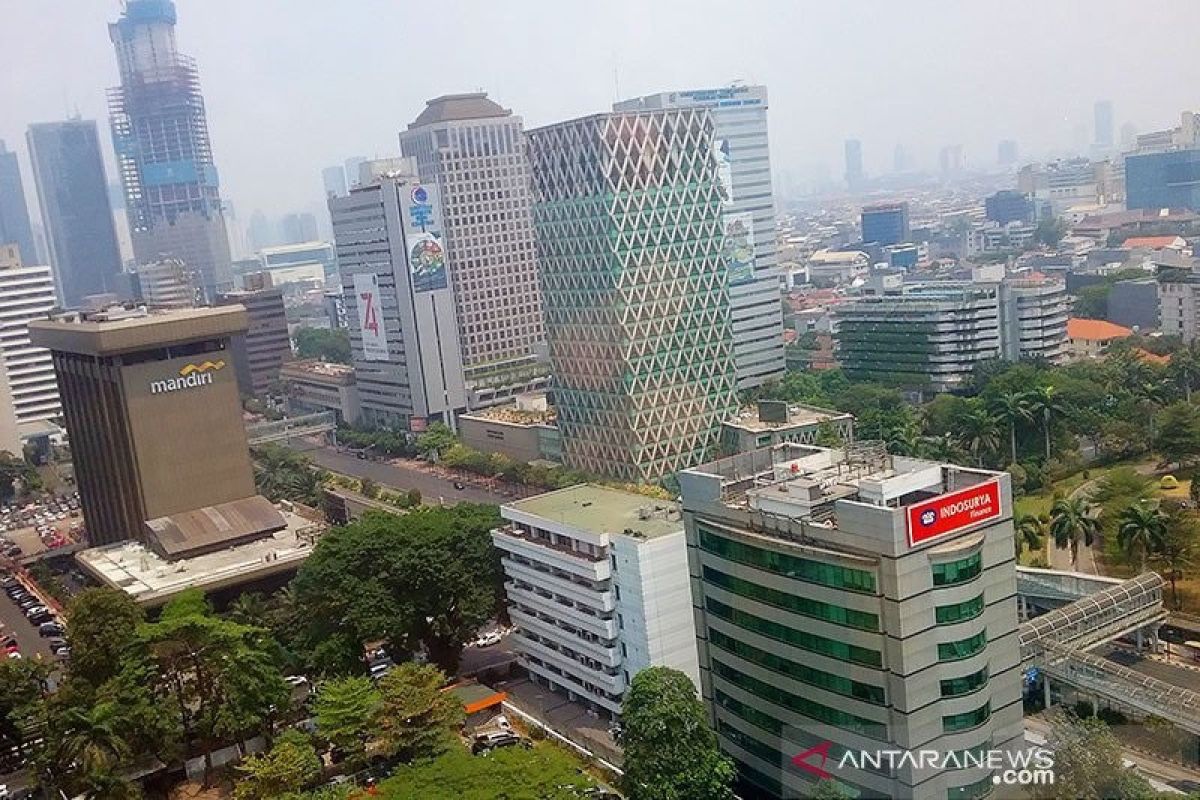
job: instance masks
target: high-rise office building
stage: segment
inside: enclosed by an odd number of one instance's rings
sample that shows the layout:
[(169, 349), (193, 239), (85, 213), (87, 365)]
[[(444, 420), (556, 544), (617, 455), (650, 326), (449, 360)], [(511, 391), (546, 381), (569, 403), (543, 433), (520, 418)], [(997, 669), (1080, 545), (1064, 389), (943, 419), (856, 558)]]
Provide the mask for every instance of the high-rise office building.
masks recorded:
[(344, 166), (340, 165), (336, 165), (322, 169), (322, 182), (326, 197), (333, 196), (344, 196), (348, 191), (347, 180)]
[[(831, 778), (854, 796), (939, 800), (980, 797), (992, 791), (994, 775), (982, 751), (997, 751), (1001, 762), (1023, 746), (1022, 685), (1010, 478), (1008, 474), (889, 455), (882, 443), (862, 443), (838, 450), (791, 444), (741, 454), (681, 472), (680, 480), (696, 619), (702, 692), (722, 749), (734, 759), (747, 796), (806, 797), (814, 790), (814, 773), (796, 767), (796, 757), (824, 753)], [(843, 762), (846, 751), (979, 752), (963, 769), (941, 769), (913, 758), (889, 763)]]
[(614, 111), (633, 111), (691, 107), (708, 107), (713, 120), (718, 174), (724, 195), (724, 216), (725, 254), (728, 262), (734, 351), (739, 390), (751, 389), (784, 374), (784, 352), (775, 210), (768, 139), (766, 86), (735, 85), (730, 87), (661, 93), (614, 104)]
[(280, 233), (284, 244), (297, 244), (311, 242), (318, 239), (318, 232), (316, 218), (312, 213), (304, 212), (296, 212), (284, 215), (280, 221)]
[(119, 309), (91, 314), (74, 313), (30, 323), (34, 343), (51, 351), (62, 391), (64, 412), (90, 544), (99, 545), (130, 539), (149, 539), (173, 531), (178, 534), (166, 544), (174, 554), (220, 548), (281, 526), (278, 512), (256, 493), (236, 380), (230, 361), (230, 337), (246, 330), (245, 310), (234, 306), (151, 313)]
[(1130, 154), (1125, 157), (1125, 178), (1126, 208), (1131, 210), (1138, 209), (1158, 210), (1167, 208), (1200, 211), (1200, 182), (1196, 181), (1200, 173), (1200, 148), (1189, 148)]
[(437, 186), (441, 199), (450, 280), (456, 306), (464, 370), (472, 409), (500, 403), (519, 393), (544, 387), (547, 365), (539, 355), (544, 341), (537, 259), (530, 207), (529, 171), (522, 120), (481, 93), (442, 96), (428, 101), (425, 109), (399, 138), (403, 154), (416, 160), (421, 182)]
[(137, 264), (131, 275), (134, 296), (141, 302), (154, 309), (183, 309), (196, 307), (200, 290), (195, 275), (181, 259), (167, 259)]
[(62, 304), (67, 307), (78, 307), (86, 296), (117, 291), (122, 265), (96, 124), (93, 120), (72, 119), (67, 121), (35, 124), (28, 129), (27, 142), (55, 279)]
[(878, 203), (863, 207), (861, 214), (862, 242), (884, 246), (905, 243), (911, 239), (908, 204), (903, 202)]
[(1097, 147), (1104, 150), (1110, 149), (1114, 143), (1114, 118), (1113, 105), (1110, 100), (1099, 100), (1094, 105), (1094, 142)]
[(1010, 139), (1000, 140), (997, 146), (997, 161), (1000, 166), (1012, 166), (1017, 162), (1019, 155), (1019, 150), (1017, 141)]
[(849, 139), (844, 142), (845, 178), (848, 188), (853, 191), (861, 187), (865, 179), (861, 141), (856, 139)]
[(985, 218), (1000, 225), (1007, 225), (1013, 222), (1021, 222), (1028, 223), (1033, 221), (1034, 213), (1033, 204), (1027, 195), (1017, 191), (1009, 190), (1000, 190), (985, 199)]
[(965, 166), (964, 162), (962, 145), (956, 144), (943, 146), (939, 152), (939, 167), (943, 177), (951, 177), (956, 176), (962, 172)]
[(441, 217), (441, 206), (436, 185), (421, 183), (410, 159), (405, 171), (387, 171), (372, 182), (359, 185), (345, 197), (328, 197), (363, 420), (368, 424), (422, 431), (431, 421), (455, 426), (455, 415), (468, 407), (459, 334)]
[(351, 189), (360, 184), (361, 176), (361, 166), (370, 160), (365, 157), (355, 156), (345, 160), (344, 165), (344, 171), (347, 190)]
[(18, 245), (22, 262), (31, 264), (39, 261), (35, 245), (17, 154), (7, 150), (4, 141), (0, 139), (0, 245), (11, 243)]
[(0, 262), (0, 359), (3, 363), (16, 422), (22, 424), (52, 419), (61, 415), (61, 404), (50, 353), (32, 344), (28, 327), (30, 321), (43, 318), (57, 305), (54, 283), (49, 266), (24, 266), (20, 260), (6, 258)]
[(241, 393), (257, 397), (265, 397), (278, 382), (282, 365), (292, 359), (292, 353), (282, 289), (265, 287), (249, 291), (238, 291), (222, 294), (219, 305), (240, 305), (245, 309), (247, 317), (247, 329), (245, 333), (234, 335), (231, 340), (231, 349), (235, 371)]
[(590, 472), (635, 481), (655, 481), (703, 460), (717, 444), (721, 422), (737, 409), (727, 265), (722, 253), (722, 197), (713, 150), (715, 140), (711, 114), (703, 107), (647, 112), (617, 112), (588, 116), (528, 132), (545, 320), (565, 463)]
[(120, 19), (108, 27), (116, 52), (122, 85), (109, 90), (109, 111), (136, 261), (148, 262), (166, 258), (180, 258), (196, 273), (207, 297), (213, 300), (218, 292), (232, 288), (231, 256), (197, 68), (193, 59), (177, 51), (175, 39), (176, 9), (172, 0), (128, 0)]

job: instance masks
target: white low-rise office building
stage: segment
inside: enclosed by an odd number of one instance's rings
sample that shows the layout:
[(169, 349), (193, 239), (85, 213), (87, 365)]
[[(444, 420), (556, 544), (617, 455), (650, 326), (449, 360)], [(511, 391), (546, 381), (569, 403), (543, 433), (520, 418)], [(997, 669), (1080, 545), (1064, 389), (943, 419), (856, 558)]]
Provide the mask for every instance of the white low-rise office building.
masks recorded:
[(517, 629), (512, 639), (531, 678), (607, 716), (618, 716), (625, 691), (636, 672), (650, 666), (668, 666), (686, 673), (699, 687), (699, 672), (693, 624), (683, 522), (677, 504), (607, 487), (583, 484), (506, 504), (500, 510), (507, 524), (493, 532), (493, 544), (501, 551), (509, 613)]

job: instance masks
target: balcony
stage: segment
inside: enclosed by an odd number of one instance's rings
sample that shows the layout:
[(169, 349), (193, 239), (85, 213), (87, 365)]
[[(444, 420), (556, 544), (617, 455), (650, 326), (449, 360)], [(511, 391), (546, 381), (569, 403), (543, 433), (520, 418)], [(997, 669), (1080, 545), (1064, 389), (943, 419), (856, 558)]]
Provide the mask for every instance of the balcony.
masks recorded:
[(579, 608), (570, 606), (554, 598), (550, 598), (531, 590), (519, 588), (511, 581), (505, 583), (506, 593), (510, 604), (515, 603), (529, 607), (548, 615), (564, 618), (575, 626), (606, 639), (613, 639), (617, 637), (618, 627), (615, 618), (603, 619)]
[(519, 609), (514, 608), (509, 611), (510, 617), (520, 630), (532, 632), (541, 637), (560, 642), (574, 651), (587, 655), (607, 667), (617, 667), (621, 662), (620, 653), (615, 644), (608, 646), (600, 642), (590, 641), (584, 638), (580, 634), (564, 628), (560, 625), (540, 618)]
[(625, 689), (623, 676), (619, 670), (614, 674), (590, 667), (570, 655), (556, 650), (542, 643), (517, 633), (511, 638), (519, 652), (535, 656), (543, 662), (556, 666), (567, 676), (574, 676), (581, 684), (585, 682), (614, 694), (622, 694)]
[(620, 714), (622, 706), (621, 701), (608, 698), (601, 692), (590, 691), (572, 677), (559, 674), (544, 666), (526, 661), (525, 666), (530, 672), (550, 681), (560, 688), (571, 691), (580, 697), (591, 701), (615, 714)]
[[(521, 563), (511, 557), (502, 558), (502, 564), (506, 573), (510, 577), (554, 592), (601, 613), (613, 612), (616, 607), (614, 593), (608, 588), (599, 588), (590, 581), (586, 584), (548, 572), (544, 565), (537, 566)], [(598, 586), (608, 586), (597, 581)]]
[(611, 578), (611, 569), (607, 556), (592, 555), (509, 529), (499, 529), (492, 532), (493, 543), (497, 548), (584, 578), (591, 581), (602, 581)]

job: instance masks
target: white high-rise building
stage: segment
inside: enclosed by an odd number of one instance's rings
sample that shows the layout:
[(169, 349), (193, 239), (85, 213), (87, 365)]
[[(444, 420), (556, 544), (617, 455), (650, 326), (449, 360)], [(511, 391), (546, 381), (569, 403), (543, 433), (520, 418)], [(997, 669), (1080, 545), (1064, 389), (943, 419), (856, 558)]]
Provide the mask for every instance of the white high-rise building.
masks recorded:
[(17, 424), (53, 419), (61, 415), (61, 405), (50, 351), (31, 345), (27, 326), (31, 320), (43, 318), (57, 305), (55, 286), (50, 266), (24, 266), (15, 253), (9, 258), (0, 253), (0, 358), (3, 362)]
[(768, 139), (766, 86), (733, 85), (728, 87), (659, 93), (616, 103), (615, 111), (630, 111), (696, 107), (709, 108), (714, 125), (714, 152), (725, 198), (723, 209), (725, 241), (724, 254), (728, 263), (733, 329), (734, 354), (739, 390), (755, 387), (781, 376), (785, 369), (782, 315), (776, 234), (776, 220)]
[(683, 521), (677, 504), (598, 485), (583, 484), (517, 501), (500, 508), (507, 524), (493, 532), (493, 543), (502, 556), (509, 614), (517, 629), (511, 640), (533, 680), (609, 716), (617, 716), (632, 677), (646, 666), (665, 666), (680, 670), (700, 686)]
[(403, 154), (416, 160), (421, 182), (435, 186), (440, 194), (451, 283), (456, 304), (463, 365), (471, 409), (499, 404), (521, 393), (545, 387), (549, 368), (544, 356), (544, 335), (524, 130), (521, 118), (489, 99), (485, 93), (446, 95), (434, 99), (399, 138)]

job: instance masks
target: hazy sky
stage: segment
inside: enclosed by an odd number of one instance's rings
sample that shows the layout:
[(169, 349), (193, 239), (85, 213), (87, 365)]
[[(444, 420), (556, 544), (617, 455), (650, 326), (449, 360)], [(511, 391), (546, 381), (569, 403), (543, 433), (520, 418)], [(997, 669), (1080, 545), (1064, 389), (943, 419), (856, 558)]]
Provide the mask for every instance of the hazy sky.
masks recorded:
[[(1091, 140), (1092, 103), (1100, 97), (1113, 100), (1117, 128), (1129, 120), (1144, 130), (1176, 124), (1180, 109), (1200, 106), (1200, 63), (1190, 32), (1200, 27), (1200, 3), (1184, 0), (1150, 4), (1114, 0), (971, 2), (956, 0), (773, 0), (518, 0), (508, 3), (459, 0), (177, 0), (179, 48), (198, 59), (224, 197), (233, 201), (243, 221), (258, 207), (272, 214), (322, 207), (320, 169), (354, 155), (396, 154), (398, 134), (434, 95), (480, 89), (524, 117), (527, 128), (607, 108), (616, 96), (724, 84), (735, 79), (766, 83), (770, 89), (772, 154), (776, 172), (800, 173), (819, 163), (841, 176), (843, 139), (862, 139), (868, 173), (888, 170), (898, 141), (923, 165), (932, 165), (942, 144), (963, 143), (968, 164), (991, 164), (999, 138), (1018, 139), (1023, 157), (1070, 148), (1081, 125)], [(31, 122), (61, 118), (77, 109), (107, 128), (104, 89), (117, 83), (115, 59), (105, 25), (120, 14), (118, 0), (0, 0), (0, 137), (24, 154), (24, 128)]]

